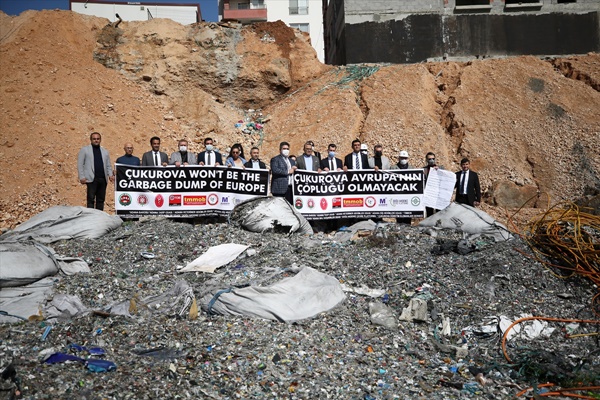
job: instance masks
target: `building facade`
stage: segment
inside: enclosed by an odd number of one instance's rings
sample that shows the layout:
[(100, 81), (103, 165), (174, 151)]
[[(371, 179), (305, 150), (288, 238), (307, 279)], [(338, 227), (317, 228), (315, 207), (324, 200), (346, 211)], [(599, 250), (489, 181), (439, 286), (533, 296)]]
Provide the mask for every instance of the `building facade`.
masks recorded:
[(280, 20), (289, 26), (308, 33), (310, 36), (311, 43), (317, 54), (318, 59), (324, 63), (324, 30), (323, 21), (324, 5), (328, 2), (324, 0), (219, 0), (219, 20), (237, 20), (244, 24), (248, 24), (256, 22), (272, 22)]
[(556, 55), (581, 54), (600, 51), (600, 0), (369, 0), (329, 0), (325, 16), (325, 61), (329, 64), (340, 65), (375, 62), (410, 63), (432, 60), (463, 59), (523, 55)]
[(177, 4), (169, 4), (157, 2), (142, 1), (138, 2), (124, 1), (106, 1), (98, 0), (94, 1), (76, 0), (70, 0), (70, 10), (82, 14), (103, 17), (114, 23), (117, 19), (116, 14), (124, 21), (138, 21), (149, 20), (155, 18), (168, 18), (185, 25), (202, 21), (200, 6), (198, 2), (187, 2), (184, 0)]

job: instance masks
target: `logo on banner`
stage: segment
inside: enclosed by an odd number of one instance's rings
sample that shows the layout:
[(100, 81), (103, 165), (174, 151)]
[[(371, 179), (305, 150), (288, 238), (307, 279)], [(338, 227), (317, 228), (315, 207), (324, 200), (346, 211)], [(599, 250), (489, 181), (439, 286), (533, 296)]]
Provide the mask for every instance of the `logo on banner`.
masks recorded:
[(315, 207), (315, 203), (313, 199), (311, 198), (307, 201), (307, 205), (309, 209), (313, 209)]
[(176, 194), (174, 195), (170, 195), (169, 198), (169, 206), (181, 206), (181, 201), (182, 197), (180, 194)]
[(320, 201), (320, 205), (321, 209), (325, 211), (327, 208), (328, 204), (326, 199), (324, 198), (323, 197)]
[(343, 207), (363, 207), (364, 205), (364, 199), (362, 198), (344, 198), (343, 201)]
[(342, 201), (341, 197), (336, 197), (332, 199), (332, 208), (341, 208), (342, 206)]
[(389, 204), (393, 207), (401, 206), (404, 205), (408, 205), (408, 200), (406, 199), (390, 198), (389, 200)]
[(411, 204), (414, 206), (416, 206), (420, 205), (420, 198), (418, 197), (413, 197), (411, 200)]
[(377, 201), (376, 200), (373, 196), (369, 196), (365, 198), (365, 205), (370, 208), (371, 208), (377, 205)]
[(159, 208), (163, 206), (164, 204), (164, 199), (162, 195), (160, 194), (155, 197), (155, 206)]
[(227, 196), (222, 196), (221, 199), (221, 204), (226, 205), (230, 204), (229, 203), (229, 197)]
[(379, 201), (379, 207), (387, 207), (387, 202), (385, 198), (380, 198)]
[(213, 206), (217, 204), (218, 204), (219, 199), (218, 195), (213, 193), (214, 194), (210, 194), (207, 199), (209, 205)]
[(148, 204), (149, 200), (147, 196), (144, 194), (140, 194), (142, 195), (138, 195), (137, 200), (137, 201), (140, 206), (144, 206)]
[(205, 196), (185, 196), (184, 194), (183, 199), (183, 205), (186, 206), (190, 205), (193, 206), (202, 206), (206, 205), (207, 201), (207, 197)]
[(124, 193), (119, 196), (119, 204), (123, 206), (129, 206), (131, 203), (131, 197), (128, 193)]
[(297, 209), (301, 209), (303, 208), (303, 204), (302, 199), (298, 198), (297, 200), (296, 198), (295, 204), (295, 208)]

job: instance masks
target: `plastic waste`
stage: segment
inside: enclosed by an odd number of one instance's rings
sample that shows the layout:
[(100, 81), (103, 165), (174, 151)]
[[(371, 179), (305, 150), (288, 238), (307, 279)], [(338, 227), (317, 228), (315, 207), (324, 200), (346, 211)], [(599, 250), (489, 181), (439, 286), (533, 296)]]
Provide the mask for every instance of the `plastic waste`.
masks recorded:
[(116, 370), (117, 367), (116, 364), (110, 361), (98, 359), (89, 359), (85, 361), (85, 365), (87, 369), (93, 372), (106, 372)]
[(371, 321), (374, 324), (383, 326), (389, 329), (396, 329), (398, 325), (396, 320), (391, 309), (383, 303), (375, 302), (371, 302), (369, 305), (369, 309)]

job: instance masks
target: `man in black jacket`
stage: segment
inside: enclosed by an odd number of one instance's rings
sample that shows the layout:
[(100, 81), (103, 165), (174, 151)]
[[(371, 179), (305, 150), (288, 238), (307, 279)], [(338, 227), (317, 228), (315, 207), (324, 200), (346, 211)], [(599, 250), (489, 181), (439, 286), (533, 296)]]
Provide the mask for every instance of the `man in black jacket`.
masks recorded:
[(353, 152), (345, 156), (344, 165), (344, 171), (355, 169), (370, 169), (367, 155), (361, 153), (361, 144), (360, 140), (356, 139), (352, 143)]
[(455, 187), (457, 191), (455, 201), (461, 204), (467, 204), (474, 207), (479, 206), (481, 199), (481, 192), (478, 174), (470, 170), (470, 162), (468, 158), (463, 158), (461, 161), (461, 171), (456, 172), (456, 183)]
[(257, 147), (252, 147), (250, 152), (251, 156), (251, 157), (244, 165), (245, 168), (256, 169), (267, 169), (266, 165), (259, 159), (259, 148)]

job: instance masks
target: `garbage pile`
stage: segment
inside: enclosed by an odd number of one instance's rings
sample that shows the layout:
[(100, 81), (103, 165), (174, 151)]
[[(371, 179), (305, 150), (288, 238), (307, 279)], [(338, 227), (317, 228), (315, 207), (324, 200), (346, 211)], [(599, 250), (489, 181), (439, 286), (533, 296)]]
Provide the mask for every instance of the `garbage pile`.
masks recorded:
[[(272, 231), (252, 232), (225, 222), (183, 222), (160, 218), (145, 218), (124, 223), (99, 238), (61, 239), (51, 245), (56, 254), (84, 260), (90, 272), (51, 275), (36, 312), (6, 318), (0, 328), (0, 398), (163, 398), (245, 399), (250, 398), (426, 399), (475, 398), (499, 399), (555, 393), (556, 387), (543, 385), (549, 381), (561, 389), (584, 385), (587, 389), (571, 392), (590, 398), (600, 383), (600, 334), (589, 301), (597, 290), (594, 283), (579, 276), (560, 280), (531, 256), (531, 251), (519, 235), (502, 241), (483, 235), (466, 240), (462, 231), (437, 229), (434, 237), (419, 227), (392, 223), (362, 223), (361, 228), (343, 227), (338, 231), (307, 234)], [(507, 329), (517, 320), (533, 316), (580, 319), (589, 323), (529, 320)], [(0, 291), (0, 311), (5, 303)]]

